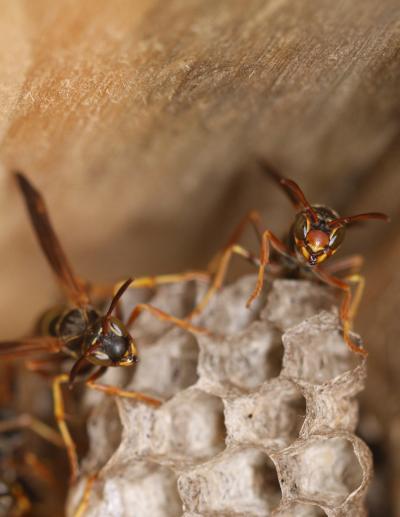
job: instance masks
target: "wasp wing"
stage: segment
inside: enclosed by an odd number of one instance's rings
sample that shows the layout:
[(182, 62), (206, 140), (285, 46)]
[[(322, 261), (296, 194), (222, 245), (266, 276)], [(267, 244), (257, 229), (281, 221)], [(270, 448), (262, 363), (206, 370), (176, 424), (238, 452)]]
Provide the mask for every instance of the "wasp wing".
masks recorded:
[(51, 267), (65, 291), (69, 299), (75, 304), (79, 306), (86, 306), (89, 302), (86, 290), (82, 282), (75, 276), (51, 224), (44, 200), (40, 193), (36, 190), (25, 176), (20, 173), (15, 173), (16, 180), (23, 196), (30, 218), (40, 245)]
[(61, 351), (64, 345), (63, 341), (58, 338), (46, 336), (39, 336), (37, 337), (25, 338), (20, 340), (0, 341), (0, 360), (24, 359), (28, 359), (37, 354), (42, 353), (57, 353)]

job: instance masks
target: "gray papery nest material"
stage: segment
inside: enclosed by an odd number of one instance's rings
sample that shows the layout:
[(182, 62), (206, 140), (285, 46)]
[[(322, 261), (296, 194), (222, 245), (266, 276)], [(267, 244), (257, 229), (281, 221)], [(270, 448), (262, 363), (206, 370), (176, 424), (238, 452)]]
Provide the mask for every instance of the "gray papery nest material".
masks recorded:
[[(170, 328), (145, 313), (135, 327), (134, 337), (140, 342), (140, 362), (126, 386), (167, 400), (158, 410), (130, 400), (113, 399), (90, 392), (85, 403), (95, 408), (89, 420), (90, 451), (83, 462), (83, 473), (99, 472), (90, 497), (86, 517), (119, 517), (280, 516), (365, 516), (364, 502), (368, 483), (372, 474), (371, 454), (367, 447), (354, 433), (358, 416), (358, 405), (354, 396), (363, 389), (366, 373), (366, 360), (349, 351), (341, 336), (333, 290), (309, 281), (275, 280), (262, 300), (251, 310), (245, 309), (245, 302), (254, 285), (255, 278), (248, 276), (223, 289), (198, 322), (224, 336), (223, 338), (195, 337), (175, 328)], [(150, 302), (176, 315), (186, 315), (200, 295), (200, 286), (184, 284), (161, 287)], [(69, 516), (79, 502), (85, 482), (85, 473), (81, 482), (69, 496)], [(120, 371), (107, 378), (108, 382), (122, 382)], [(132, 305), (140, 295), (133, 290), (127, 305)]]

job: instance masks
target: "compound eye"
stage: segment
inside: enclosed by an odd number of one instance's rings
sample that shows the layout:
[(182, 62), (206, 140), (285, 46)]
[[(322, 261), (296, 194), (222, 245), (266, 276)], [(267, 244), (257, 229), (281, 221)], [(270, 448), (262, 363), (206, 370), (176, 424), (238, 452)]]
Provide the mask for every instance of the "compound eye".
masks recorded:
[(119, 339), (115, 337), (107, 348), (107, 353), (110, 359), (114, 361), (118, 361), (122, 359), (122, 358), (126, 352), (128, 347), (126, 342), (124, 338)]
[(334, 230), (330, 236), (329, 247), (332, 250), (336, 250), (341, 244), (343, 242), (346, 231), (344, 226), (341, 226)]
[(308, 228), (308, 221), (304, 214), (298, 214), (296, 217), (293, 228), (295, 238), (300, 241), (304, 240), (307, 234)]

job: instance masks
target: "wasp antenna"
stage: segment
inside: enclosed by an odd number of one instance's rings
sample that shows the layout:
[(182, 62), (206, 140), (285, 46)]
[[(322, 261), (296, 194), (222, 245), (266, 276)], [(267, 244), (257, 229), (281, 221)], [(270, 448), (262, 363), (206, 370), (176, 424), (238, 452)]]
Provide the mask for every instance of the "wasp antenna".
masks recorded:
[(128, 288), (133, 281), (133, 278), (130, 278), (124, 282), (120, 287), (114, 296), (112, 300), (109, 308), (106, 314), (105, 315), (104, 320), (107, 321), (110, 317), (114, 310), (120, 299), (124, 293)]
[(318, 217), (316, 213), (306, 198), (303, 192), (297, 183), (292, 180), (285, 178), (281, 178), (280, 183), (292, 193), (304, 208), (311, 216), (315, 223), (319, 222), (318, 221)]
[(73, 365), (71, 370), (69, 374), (69, 379), (68, 384), (70, 389), (72, 389), (76, 377), (83, 366), (87, 361), (85, 355), (79, 358)]
[(375, 212), (365, 213), (359, 214), (352, 216), (343, 217), (336, 219), (332, 221), (328, 224), (330, 227), (334, 227), (346, 224), (350, 224), (363, 221), (372, 219), (385, 221), (386, 222), (390, 222), (390, 217), (383, 213)]
[(271, 164), (264, 159), (259, 159), (257, 162), (261, 168), (264, 174), (269, 175), (277, 184), (279, 186), (283, 189), (285, 193), (296, 210), (300, 209), (304, 205), (300, 201), (298, 195), (295, 194), (292, 189), (283, 183), (282, 181), (284, 178)]

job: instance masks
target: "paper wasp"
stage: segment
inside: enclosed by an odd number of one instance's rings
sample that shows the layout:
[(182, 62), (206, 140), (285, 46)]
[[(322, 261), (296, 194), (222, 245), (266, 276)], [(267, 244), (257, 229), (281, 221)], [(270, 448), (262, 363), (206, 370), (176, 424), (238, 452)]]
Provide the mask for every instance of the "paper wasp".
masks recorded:
[[(244, 217), (234, 231), (224, 247), (214, 258), (210, 264), (209, 270), (214, 276), (210, 287), (203, 299), (191, 314), (190, 317), (201, 312), (215, 293), (222, 285), (232, 256), (237, 253), (258, 266), (258, 279), (254, 290), (247, 302), (247, 308), (260, 294), (264, 285), (266, 267), (276, 258), (280, 264), (281, 275), (300, 276), (304, 274), (311, 273), (321, 281), (344, 292), (344, 296), (340, 309), (340, 316), (343, 327), (343, 337), (350, 350), (363, 355), (367, 355), (366, 350), (356, 343), (351, 336), (352, 323), (363, 291), (364, 280), (359, 271), (364, 259), (359, 255), (350, 256), (331, 264), (325, 264), (339, 249), (344, 239), (348, 225), (372, 219), (389, 221), (389, 217), (383, 213), (373, 212), (341, 217), (332, 209), (322, 205), (310, 204), (300, 187), (292, 180), (285, 178), (264, 162), (260, 162), (263, 171), (274, 179), (287, 195), (297, 213), (286, 240), (281, 240), (271, 231), (263, 228), (260, 214), (256, 211), (252, 211)], [(253, 226), (260, 241), (260, 251), (258, 257), (237, 244), (248, 223)], [(334, 274), (352, 271), (348, 275), (341, 278)], [(271, 257), (271, 252), (276, 255)]]
[[(54, 476), (33, 451), (27, 449), (23, 430), (29, 430), (49, 442), (59, 447), (63, 447), (63, 441), (60, 435), (46, 424), (28, 414), (17, 414), (10, 408), (0, 410), (0, 516), (18, 517), (30, 512), (33, 506), (38, 503), (38, 499), (44, 501), (44, 497), (40, 492), (45, 492), (54, 481)], [(43, 487), (38, 495), (37, 490), (39, 486)]]
[(44, 441), (58, 447), (63, 447), (63, 441), (60, 434), (45, 423), (30, 414), (17, 412), (16, 373), (15, 368), (4, 365), (0, 369), (0, 516), (17, 517), (32, 513), (36, 515), (35, 510), (40, 508), (44, 503), (49, 485), (54, 485), (54, 475), (49, 469), (47, 465), (40, 460), (34, 449), (34, 443), (31, 439), (29, 447), (27, 447), (26, 438), (30, 432)]
[[(41, 335), (18, 340), (0, 342), (0, 359), (6, 360), (23, 359), (28, 368), (44, 375), (49, 375), (45, 367), (52, 358), (34, 358), (39, 354), (57, 354), (61, 367), (72, 360), (73, 364), (68, 373), (59, 373), (52, 379), (55, 418), (67, 449), (71, 470), (71, 482), (75, 481), (78, 473), (78, 459), (75, 445), (65, 421), (65, 413), (61, 385), (79, 380), (91, 388), (105, 393), (135, 399), (154, 406), (160, 405), (161, 401), (137, 392), (126, 391), (114, 386), (95, 383), (108, 367), (125, 367), (134, 365), (137, 360), (136, 345), (128, 330), (142, 311), (148, 311), (156, 317), (195, 334), (208, 334), (207, 330), (170, 315), (148, 304), (137, 304), (132, 311), (126, 324), (113, 315), (123, 294), (132, 282), (130, 278), (120, 286), (105, 313), (101, 312), (92, 305), (90, 298), (90, 286), (75, 275), (69, 263), (51, 224), (45, 203), (41, 195), (22, 173), (14, 173), (17, 184), (25, 202), (32, 225), (41, 248), (67, 297), (69, 303), (63, 308), (52, 309), (40, 320)], [(139, 280), (139, 286), (150, 286), (175, 280), (175, 275), (168, 277), (149, 277)], [(191, 272), (179, 276), (179, 280), (198, 278), (204, 279), (206, 274)]]

